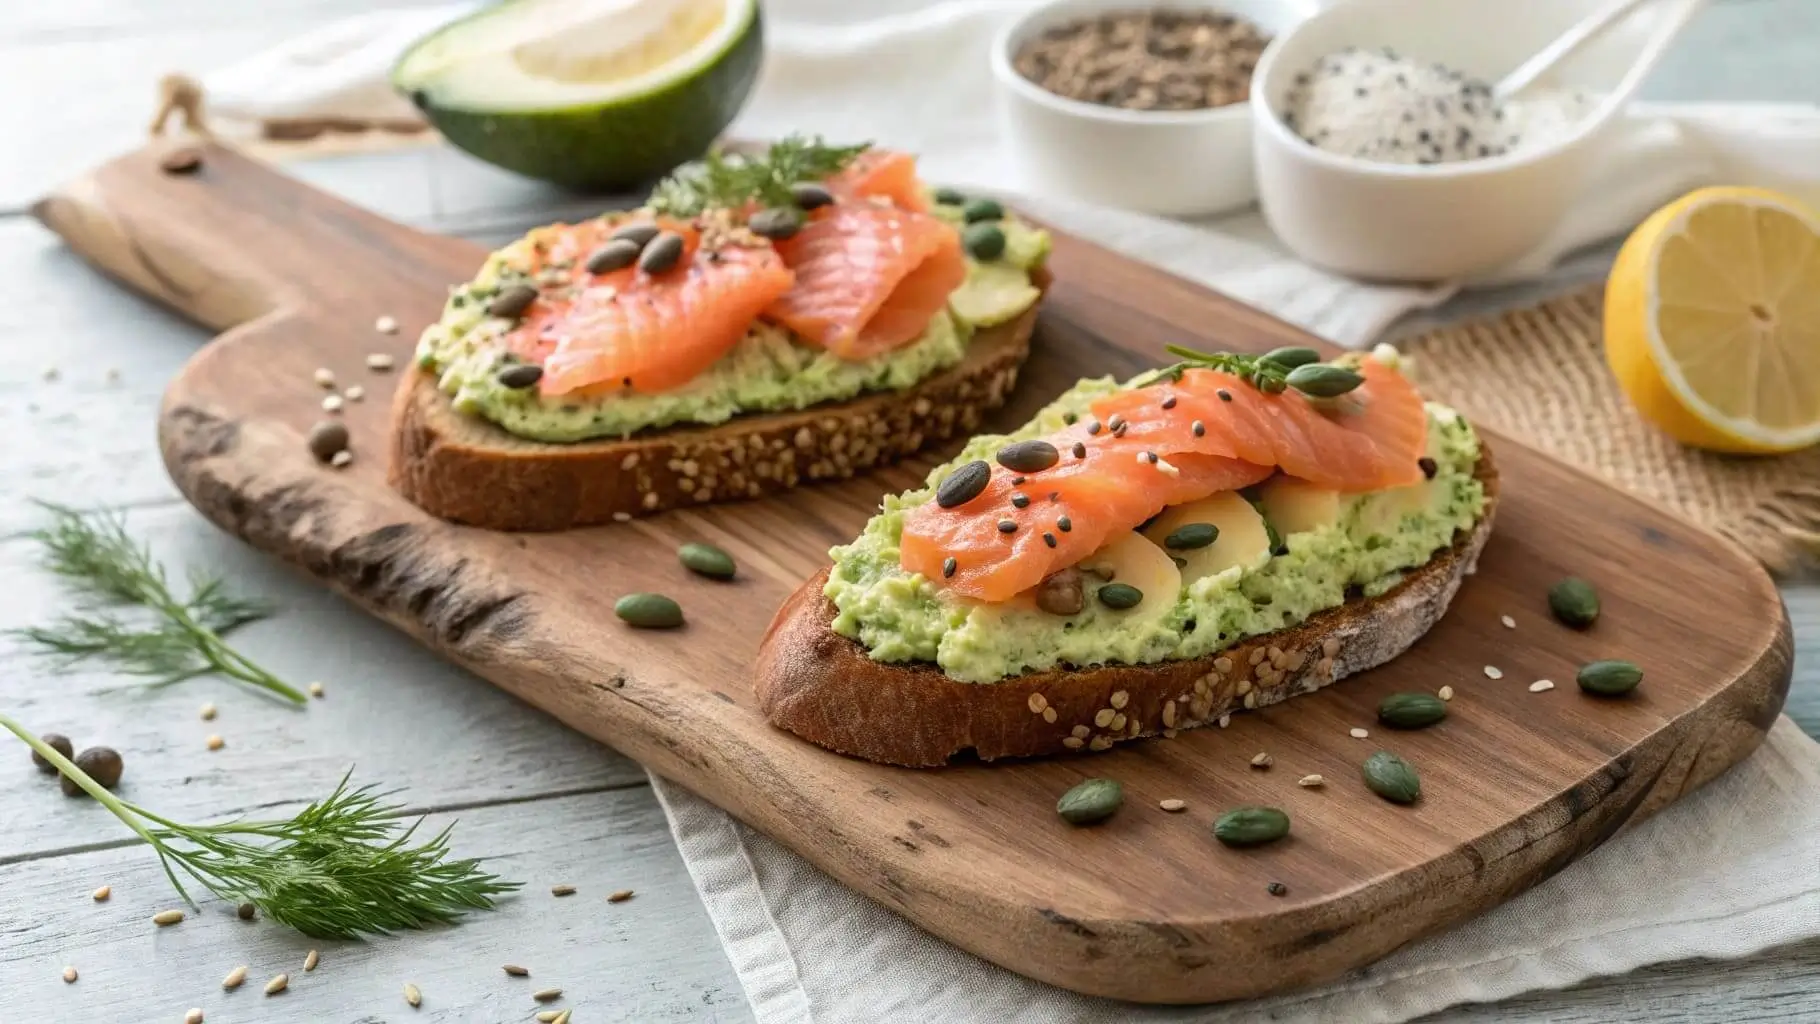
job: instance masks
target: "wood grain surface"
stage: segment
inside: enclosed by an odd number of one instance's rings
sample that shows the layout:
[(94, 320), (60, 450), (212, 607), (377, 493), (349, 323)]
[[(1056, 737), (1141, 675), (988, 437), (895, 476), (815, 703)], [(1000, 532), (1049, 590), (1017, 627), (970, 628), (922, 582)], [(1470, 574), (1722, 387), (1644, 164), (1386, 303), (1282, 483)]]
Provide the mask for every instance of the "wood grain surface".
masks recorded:
[[(161, 438), (167, 466), (185, 495), (221, 527), (283, 558), (494, 683), (699, 791), (933, 933), (1009, 968), (1079, 991), (1161, 1003), (1241, 997), (1331, 977), (1535, 884), (1614, 832), (1715, 776), (1755, 746), (1780, 707), (1790, 674), (1791, 636), (1774, 586), (1735, 549), (1504, 439), (1496, 439), (1505, 496), (1498, 530), (1450, 616), (1402, 660), (1342, 686), (1210, 729), (1095, 757), (917, 772), (846, 761), (768, 728), (754, 710), (745, 677), (754, 645), (778, 601), (865, 520), (880, 493), (914, 483), (921, 464), (761, 502), (670, 514), (620, 527), (536, 537), (489, 534), (430, 521), (383, 487), (382, 473), (383, 403), (349, 406), (357, 461), (339, 473), (311, 462), (301, 437), (318, 416), (317, 365), (377, 389), (361, 365), (370, 350), (407, 355), (413, 334), (482, 255), (472, 244), (423, 235), (344, 205), (218, 150), (195, 176), (161, 175), (154, 152), (119, 159), (39, 208), (40, 216), (104, 269), (224, 334), (197, 357), (166, 393)], [(1303, 339), (1279, 321), (1079, 242), (1059, 238), (1037, 348), (1008, 420), (1015, 421), (1078, 376), (1152, 366), (1167, 341), (1252, 349)], [(1446, 685), (1459, 691), (1448, 724), (1422, 733), (1350, 740), (1384, 693)], [(1211, 816), (1238, 803), (1279, 803), (1296, 819), (1294, 838), (1263, 850), (1235, 854), (1206, 835)], [(1632, 700), (1596, 702), (1567, 686), (1533, 695), (1526, 683), (1546, 676), (1567, 685), (1576, 663), (1623, 656), (1643, 663), (1649, 679)], [(1053, 817), (1053, 799), (1080, 778), (1102, 773), (1125, 782), (1128, 807), (1106, 827), (1076, 832)], [(1547, 584), (1570, 571), (1591, 577), (1606, 591), (1606, 619), (1585, 635), (1551, 625), (1541, 602)], [(1356, 779), (1359, 761), (1383, 745), (1422, 768), (1427, 797), (1413, 810), (1377, 802)], [(686, 630), (662, 635), (621, 631), (608, 610), (618, 592), (669, 591), (692, 613)], [(688, 578), (673, 560), (676, 543), (705, 538), (731, 550), (745, 571), (732, 586)], [(1165, 816), (1153, 807), (1164, 796), (1187, 799), (1191, 813)], [(399, 337), (372, 332), (381, 313), (408, 325)], [(1321, 791), (1294, 785), (1308, 771), (1333, 780)], [(1260, 749), (1276, 758), (1270, 772), (1245, 766)]]

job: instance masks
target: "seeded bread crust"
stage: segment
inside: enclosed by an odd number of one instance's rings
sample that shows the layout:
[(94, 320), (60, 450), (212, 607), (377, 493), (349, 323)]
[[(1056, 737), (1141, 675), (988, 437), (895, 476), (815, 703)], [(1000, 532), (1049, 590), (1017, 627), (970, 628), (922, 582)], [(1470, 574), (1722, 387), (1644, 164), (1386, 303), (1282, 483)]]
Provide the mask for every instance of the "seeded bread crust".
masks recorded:
[(1488, 448), (1483, 450), (1474, 474), (1485, 486), (1486, 506), (1471, 530), (1458, 532), (1452, 545), (1378, 598), (1355, 597), (1294, 627), (1248, 640), (1216, 655), (1185, 661), (1035, 673), (987, 685), (957, 682), (930, 664), (889, 664), (873, 661), (861, 645), (829, 628), (836, 610), (822, 592), (828, 576), (826, 568), (792, 594), (776, 615), (761, 645), (754, 677), (759, 706), (772, 723), (833, 751), (872, 761), (912, 767), (936, 767), (969, 750), (983, 760), (1102, 751), (1119, 742), (1207, 725), (1240, 710), (1270, 705), (1320, 688), (1393, 659), (1428, 631), (1445, 612), (1464, 576), (1471, 573), (1492, 526), (1498, 481)]
[(1004, 404), (1026, 359), (1037, 314), (1035, 306), (1016, 319), (975, 333), (960, 364), (902, 391), (873, 393), (796, 412), (742, 416), (713, 427), (678, 427), (628, 439), (556, 444), (521, 439), (486, 421), (456, 413), (431, 373), (414, 368), (401, 379), (393, 403), (388, 480), (403, 496), (434, 516), (457, 523), (504, 531), (553, 531), (599, 524), (684, 506), (757, 497), (808, 481), (843, 479), (916, 452), (929, 444), (978, 431), (984, 414)]

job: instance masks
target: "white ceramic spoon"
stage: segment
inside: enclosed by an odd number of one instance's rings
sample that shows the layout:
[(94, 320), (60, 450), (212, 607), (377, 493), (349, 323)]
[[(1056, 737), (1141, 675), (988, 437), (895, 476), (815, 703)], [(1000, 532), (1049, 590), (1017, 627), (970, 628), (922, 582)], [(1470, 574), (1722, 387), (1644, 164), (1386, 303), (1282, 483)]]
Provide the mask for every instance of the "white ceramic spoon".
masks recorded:
[[(1500, 80), (1493, 89), (1495, 99), (1503, 101), (1527, 88), (1559, 63), (1599, 36), (1638, 7), (1659, 0), (1609, 0)], [(1652, 45), (1645, 53), (1651, 62), (1666, 49), (1666, 42), (1674, 37), (1691, 17), (1705, 4), (1705, 0), (1679, 0), (1679, 10), (1673, 10), (1654, 27)]]

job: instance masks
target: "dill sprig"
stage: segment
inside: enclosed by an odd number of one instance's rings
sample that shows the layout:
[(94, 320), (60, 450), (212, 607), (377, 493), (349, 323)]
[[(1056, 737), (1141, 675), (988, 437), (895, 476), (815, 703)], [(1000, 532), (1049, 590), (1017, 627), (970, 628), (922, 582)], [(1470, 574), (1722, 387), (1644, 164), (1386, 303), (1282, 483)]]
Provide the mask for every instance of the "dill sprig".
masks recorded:
[[(51, 525), (31, 535), (41, 544), (44, 567), (68, 581), (80, 601), (77, 610), (46, 625), (11, 631), (40, 651), (69, 665), (94, 658), (124, 673), (166, 684), (216, 672), (303, 704), (307, 697), (228, 646), (221, 637), (239, 627), (266, 618), (273, 612), (267, 604), (229, 594), (221, 579), (196, 570), (189, 574), (189, 597), (180, 600), (173, 592), (163, 565), (154, 560), (149, 548), (128, 536), (123, 519), (115, 513), (84, 514), (58, 505), (40, 503), (54, 517)], [(132, 621), (118, 613), (130, 605), (153, 612), (150, 621)]]
[(792, 206), (791, 185), (822, 180), (840, 171), (871, 146), (868, 142), (850, 146), (828, 146), (819, 135), (809, 138), (793, 134), (776, 142), (760, 155), (711, 153), (701, 161), (679, 168), (655, 187), (647, 205), (658, 213), (682, 217), (693, 216), (711, 208), (733, 208), (754, 200), (766, 206)]
[(191, 907), (196, 906), (178, 872), (224, 900), (254, 903), (267, 917), (316, 938), (350, 939), (454, 921), (468, 910), (493, 908), (495, 897), (517, 890), (521, 885), (483, 871), (478, 860), (449, 858), (449, 827), (415, 846), (410, 843), (422, 820), (405, 825), (401, 807), (380, 802), (387, 795), (366, 787), (351, 788), (345, 774), (332, 793), (285, 820), (231, 821), (209, 826), (175, 822), (116, 796), (13, 720), (0, 714), (0, 725), (18, 736), (152, 846), (172, 886)]

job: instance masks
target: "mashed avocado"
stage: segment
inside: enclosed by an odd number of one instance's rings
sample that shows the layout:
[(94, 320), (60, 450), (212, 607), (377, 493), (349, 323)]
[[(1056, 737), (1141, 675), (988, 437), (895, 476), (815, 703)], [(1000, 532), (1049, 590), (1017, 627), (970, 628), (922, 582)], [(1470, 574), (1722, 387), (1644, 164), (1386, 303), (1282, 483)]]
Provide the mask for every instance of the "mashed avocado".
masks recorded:
[[(1339, 495), (1315, 528), (1281, 533), (1281, 546), (1252, 565), (1237, 565), (1184, 585), (1174, 605), (1138, 620), (1089, 600), (1081, 613), (1063, 618), (1026, 606), (984, 606), (947, 597), (927, 579), (900, 569), (898, 544), (905, 512), (931, 499), (934, 486), (952, 467), (974, 459), (988, 459), (1007, 442), (1046, 434), (1062, 427), (1064, 414), (1083, 414), (1094, 400), (1121, 387), (1110, 378), (1082, 381), (1014, 435), (975, 438), (953, 463), (933, 470), (924, 489), (888, 498), (857, 540), (830, 552), (835, 562), (825, 592), (837, 609), (833, 629), (864, 644), (876, 661), (933, 661), (956, 680), (986, 684), (1025, 672), (1113, 663), (1136, 664), (1209, 655), (1249, 637), (1296, 625), (1316, 612), (1341, 605), (1352, 587), (1375, 596), (1391, 589), (1406, 570), (1423, 564), (1477, 520), (1484, 506), (1483, 486), (1472, 477), (1480, 446), (1472, 428), (1451, 409), (1428, 404), (1429, 456), (1437, 464), (1433, 479), (1417, 487), (1357, 495)], [(1272, 508), (1264, 501), (1260, 511), (1272, 519)]]
[[(1008, 242), (1001, 258), (985, 263), (969, 258), (969, 278), (919, 338), (904, 347), (868, 360), (848, 362), (806, 343), (781, 327), (760, 322), (719, 361), (682, 387), (655, 394), (544, 397), (533, 390), (501, 387), (495, 376), (509, 359), (502, 339), (510, 322), (486, 315), (487, 299), (526, 265), (528, 238), (493, 253), (473, 282), (455, 288), (440, 320), (425, 331), (417, 350), (418, 364), (439, 374), (439, 385), (461, 413), (482, 417), (521, 437), (545, 442), (575, 442), (682, 424), (716, 425), (742, 413), (786, 411), (851, 398), (863, 392), (904, 389), (960, 362), (975, 330), (1016, 318), (1040, 297), (1029, 276), (1048, 255), (1048, 234), (1007, 217), (1001, 224)], [(935, 205), (937, 216), (958, 221), (959, 207)]]

